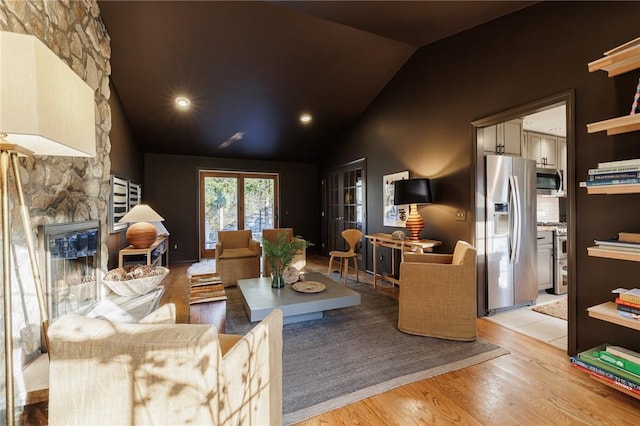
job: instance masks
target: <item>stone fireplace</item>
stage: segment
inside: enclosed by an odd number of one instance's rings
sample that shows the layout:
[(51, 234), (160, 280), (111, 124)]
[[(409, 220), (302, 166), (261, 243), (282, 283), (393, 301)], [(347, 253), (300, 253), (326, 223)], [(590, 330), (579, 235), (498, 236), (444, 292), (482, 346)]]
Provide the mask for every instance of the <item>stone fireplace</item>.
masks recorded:
[[(37, 157), (20, 159), (20, 172), (23, 183), (26, 202), (34, 231), (38, 226), (74, 222), (97, 221), (99, 229), (96, 245), (98, 256), (97, 271), (107, 271), (107, 208), (110, 192), (109, 178), (111, 171), (109, 133), (111, 129), (110, 92), (109, 83), (111, 47), (109, 38), (101, 19), (97, 0), (23, 1), (0, 0), (0, 30), (34, 35), (71, 67), (94, 90), (95, 106), (96, 157), (91, 159), (63, 157)], [(12, 271), (0, 271), (12, 275), (14, 347), (20, 350), (23, 364), (28, 362), (34, 347), (40, 344), (40, 319), (34, 285), (16, 198), (11, 196), (10, 206), (12, 230)], [(10, 180), (9, 194), (15, 194), (15, 190)], [(0, 351), (0, 364), (4, 364), (4, 351)], [(4, 389), (4, 374), (0, 382), (0, 389)], [(0, 309), (0, 321), (4, 321), (4, 314)], [(5, 341), (2, 334), (0, 341)]]

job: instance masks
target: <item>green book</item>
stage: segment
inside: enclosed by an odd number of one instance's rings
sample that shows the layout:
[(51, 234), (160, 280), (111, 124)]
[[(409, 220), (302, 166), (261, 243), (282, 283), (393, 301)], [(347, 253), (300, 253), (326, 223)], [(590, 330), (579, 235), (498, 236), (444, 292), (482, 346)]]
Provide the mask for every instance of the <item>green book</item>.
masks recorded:
[(606, 351), (607, 344), (601, 345), (578, 354), (579, 359), (586, 363), (606, 371), (640, 385), (640, 376), (611, 364), (600, 359), (595, 353), (601, 353)]
[(597, 358), (604, 362), (612, 365), (635, 374), (640, 377), (640, 365), (633, 362), (624, 358), (617, 356), (609, 352), (605, 351), (595, 351), (594, 354)]

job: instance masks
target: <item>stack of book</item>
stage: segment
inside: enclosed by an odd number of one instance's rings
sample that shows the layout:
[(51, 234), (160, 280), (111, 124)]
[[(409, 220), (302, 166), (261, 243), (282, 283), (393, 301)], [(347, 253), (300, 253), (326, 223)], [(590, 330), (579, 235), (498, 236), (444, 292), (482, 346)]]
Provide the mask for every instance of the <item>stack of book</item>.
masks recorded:
[(599, 163), (597, 168), (588, 170), (588, 174), (586, 182), (586, 186), (618, 185), (623, 184), (636, 184), (640, 183), (640, 159), (631, 159), (609, 162)]
[(619, 238), (596, 239), (594, 241), (598, 248), (605, 250), (621, 251), (636, 252), (640, 253), (640, 233), (619, 232), (618, 237)]
[(212, 273), (214, 274), (208, 274), (194, 275), (190, 277), (191, 288), (190, 291), (190, 304), (227, 300), (224, 287), (218, 274)]
[(613, 290), (618, 294), (615, 300), (617, 310), (619, 315), (628, 318), (639, 320), (640, 318), (640, 289), (635, 288), (630, 290), (622, 289)]
[(584, 371), (599, 380), (624, 389), (640, 399), (640, 353), (635, 352), (622, 347), (609, 345), (605, 344), (580, 353), (578, 355), (571, 358), (572, 366)]

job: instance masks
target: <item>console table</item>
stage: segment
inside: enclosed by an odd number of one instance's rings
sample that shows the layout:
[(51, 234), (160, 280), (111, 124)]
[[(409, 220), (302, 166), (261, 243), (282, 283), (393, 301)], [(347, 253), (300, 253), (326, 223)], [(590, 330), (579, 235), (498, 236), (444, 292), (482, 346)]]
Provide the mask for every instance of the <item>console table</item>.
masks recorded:
[(168, 236), (164, 235), (162, 236), (158, 236), (155, 242), (150, 247), (137, 249), (130, 245), (124, 248), (119, 251), (119, 267), (123, 267), (126, 261), (125, 257), (130, 256), (138, 258), (145, 256), (147, 265), (163, 266), (167, 267), (169, 259), (168, 258), (169, 253), (168, 240)]
[[(413, 240), (407, 239), (403, 240), (393, 239), (391, 234), (381, 233), (366, 235), (365, 236), (373, 246), (373, 266), (374, 288), (376, 288), (378, 278), (377, 269), (377, 248), (382, 247), (389, 248), (393, 250), (399, 250), (401, 255), (401, 263), (402, 261), (404, 252), (408, 251), (420, 253), (429, 252), (433, 251), (433, 247), (441, 245), (442, 241), (423, 239), (425, 240)], [(392, 256), (392, 269), (391, 274), (380, 275), (380, 279), (394, 284), (399, 286), (399, 280), (395, 278), (396, 267), (395, 266), (395, 256)]]

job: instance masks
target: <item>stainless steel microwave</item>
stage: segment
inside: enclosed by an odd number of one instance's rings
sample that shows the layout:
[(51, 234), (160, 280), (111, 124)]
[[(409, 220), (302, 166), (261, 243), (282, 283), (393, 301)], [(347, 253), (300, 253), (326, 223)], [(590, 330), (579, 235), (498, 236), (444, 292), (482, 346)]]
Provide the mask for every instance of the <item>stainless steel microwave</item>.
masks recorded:
[(536, 168), (536, 186), (538, 194), (555, 195), (563, 192), (563, 174), (562, 170), (546, 168)]

